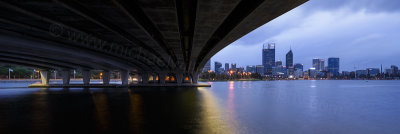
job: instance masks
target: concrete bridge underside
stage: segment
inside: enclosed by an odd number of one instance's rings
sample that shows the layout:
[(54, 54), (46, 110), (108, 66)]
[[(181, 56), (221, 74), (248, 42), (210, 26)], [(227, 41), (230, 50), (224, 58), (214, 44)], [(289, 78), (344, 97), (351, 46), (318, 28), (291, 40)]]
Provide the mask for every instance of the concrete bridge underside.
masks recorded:
[(0, 0), (0, 62), (5, 63), (37, 67), (42, 69), (43, 83), (46, 84), (47, 70), (52, 69), (60, 70), (66, 76), (63, 83), (68, 84), (70, 74), (72, 69), (78, 69), (82, 71), (85, 85), (89, 83), (90, 70), (104, 70), (104, 84), (109, 83), (109, 71), (121, 70), (122, 84), (128, 84), (128, 77), (132, 74), (139, 74), (142, 83), (147, 83), (150, 76), (159, 77), (158, 83), (165, 83), (165, 77), (170, 76), (176, 78), (176, 83), (181, 84), (187, 76), (190, 83), (197, 83), (198, 74), (209, 59), (220, 50), (249, 32), (307, 1), (308, 0), (86, 0), (82, 1), (74, 0), (30, 0), (24, 1)]

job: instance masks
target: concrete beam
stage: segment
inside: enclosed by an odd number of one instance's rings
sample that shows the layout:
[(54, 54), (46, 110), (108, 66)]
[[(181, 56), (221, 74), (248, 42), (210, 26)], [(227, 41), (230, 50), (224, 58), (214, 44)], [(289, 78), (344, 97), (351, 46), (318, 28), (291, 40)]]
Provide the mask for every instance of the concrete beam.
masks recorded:
[(49, 70), (45, 69), (41, 70), (40, 71), (41, 78), (42, 82), (42, 85), (49, 85), (49, 80), (50, 76), (48, 75), (50, 75)]
[(110, 71), (106, 70), (105, 69), (102, 73), (104, 74), (102, 76), (103, 82), (104, 85), (109, 85), (110, 81)]
[(83, 80), (84, 85), (89, 85), (90, 83), (90, 70), (82, 70), (82, 74)]

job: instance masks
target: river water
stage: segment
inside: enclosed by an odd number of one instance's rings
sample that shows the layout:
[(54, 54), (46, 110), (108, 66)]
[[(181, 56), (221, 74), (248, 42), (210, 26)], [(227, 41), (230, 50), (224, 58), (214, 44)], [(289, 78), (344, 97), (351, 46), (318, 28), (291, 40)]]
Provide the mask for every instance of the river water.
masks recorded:
[(65, 133), (181, 133), (210, 134), (216, 133), (283, 134), (330, 134), (344, 133), (353, 134), (400, 134), (400, 81), (331, 81), (327, 80), (313, 81), (299, 81), (259, 81), (209, 82), (212, 87), (190, 88), (144, 88), (122, 89), (110, 89), (92, 88), (88, 89), (76, 88), (67, 89), (59, 88), (24, 88), (29, 82), (0, 82), (0, 133), (48, 133), (52, 134)]

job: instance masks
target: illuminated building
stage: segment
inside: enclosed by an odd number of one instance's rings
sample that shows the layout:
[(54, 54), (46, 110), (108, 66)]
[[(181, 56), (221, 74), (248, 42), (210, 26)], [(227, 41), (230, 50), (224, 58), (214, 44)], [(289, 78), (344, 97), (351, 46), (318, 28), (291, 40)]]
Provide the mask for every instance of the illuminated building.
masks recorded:
[(269, 43), (271, 44), (263, 44), (262, 55), (262, 64), (265, 70), (264, 69), (264, 74), (271, 75), (273, 71), (272, 68), (275, 67), (275, 44), (273, 43)]
[(253, 66), (249, 65), (251, 66), (246, 66), (246, 70), (247, 72), (256, 73), (256, 68), (257, 67)]
[(214, 67), (216, 74), (221, 74), (222, 72), (221, 68), (222, 70), (221, 66), (222, 68), (222, 63), (216, 61), (214, 65), (215, 69)]
[(256, 73), (263, 75), (264, 74), (264, 70), (265, 70), (263, 65), (257, 65), (256, 68)]
[(294, 71), (293, 60), (293, 53), (291, 49), (286, 55), (286, 66), (288, 73), (288, 77), (290, 77), (294, 75)]
[(339, 76), (339, 58), (334, 58), (330, 57), (332, 58), (328, 58), (328, 72), (332, 74), (332, 76), (336, 77)]

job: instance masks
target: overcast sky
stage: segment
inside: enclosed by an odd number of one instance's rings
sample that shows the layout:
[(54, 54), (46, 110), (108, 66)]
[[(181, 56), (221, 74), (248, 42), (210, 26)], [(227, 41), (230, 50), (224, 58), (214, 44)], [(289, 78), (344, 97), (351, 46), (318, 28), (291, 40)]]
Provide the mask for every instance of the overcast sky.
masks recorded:
[(294, 54), (294, 62), (304, 64), (304, 68), (310, 68), (312, 63), (312, 58), (317, 58), (340, 57), (340, 71), (360, 69), (364, 69), (368, 67), (380, 67), (381, 63), (385, 69), (393, 64), (399, 66), (400, 64), (400, 0), (310, 0), (310, 1), (296, 8), (260, 27), (231, 44), (212, 57), (212, 68), (214, 71), (214, 62), (217, 61), (224, 63), (237, 63), (238, 66), (255, 65), (261, 65), (262, 43), (276, 43), (276, 60), (281, 60), (285, 65), (285, 55), (291, 47)]

